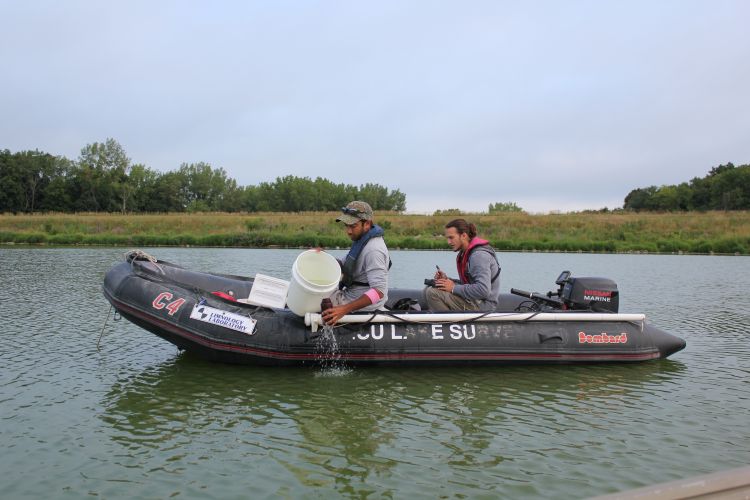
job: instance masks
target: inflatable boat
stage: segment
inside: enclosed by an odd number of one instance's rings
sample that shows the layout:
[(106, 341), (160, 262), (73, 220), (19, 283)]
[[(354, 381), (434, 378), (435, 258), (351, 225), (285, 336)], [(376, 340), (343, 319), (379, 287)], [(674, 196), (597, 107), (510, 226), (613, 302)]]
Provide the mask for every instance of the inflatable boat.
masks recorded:
[(557, 291), (541, 294), (512, 289), (510, 294), (502, 294), (496, 312), (433, 312), (425, 310), (422, 289), (391, 289), (386, 307), (380, 311), (349, 314), (333, 327), (323, 324), (318, 310), (297, 314), (286, 307), (267, 307), (240, 300), (251, 295), (255, 278), (192, 271), (138, 252), (132, 252), (105, 274), (103, 294), (121, 316), (180, 348), (210, 360), (228, 363), (274, 365), (318, 365), (334, 362), (346, 365), (437, 365), (636, 362), (665, 358), (685, 348), (685, 341), (647, 323), (644, 314), (619, 314), (619, 294), (616, 284), (609, 279), (574, 277), (566, 270), (556, 279)]

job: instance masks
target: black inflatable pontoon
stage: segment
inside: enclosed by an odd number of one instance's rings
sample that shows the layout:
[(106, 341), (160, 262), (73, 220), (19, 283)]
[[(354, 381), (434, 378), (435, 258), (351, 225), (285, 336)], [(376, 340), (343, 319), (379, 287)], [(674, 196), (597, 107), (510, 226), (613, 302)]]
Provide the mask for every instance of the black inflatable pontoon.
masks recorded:
[(333, 359), (351, 365), (378, 364), (416, 365), (633, 362), (665, 358), (685, 347), (685, 341), (646, 323), (644, 314), (618, 314), (618, 291), (613, 281), (601, 278), (573, 278), (566, 270), (558, 279), (559, 291), (544, 295), (512, 289), (513, 294), (503, 294), (497, 311), (490, 313), (439, 313), (402, 309), (416, 306), (422, 299), (422, 290), (389, 289), (389, 307), (400, 306), (395, 310), (347, 315), (331, 332), (325, 332), (319, 314), (310, 312), (301, 318), (287, 309), (271, 309), (238, 302), (233, 299), (249, 296), (253, 283), (251, 278), (190, 271), (170, 263), (147, 258), (143, 253), (131, 252), (123, 263), (116, 265), (105, 275), (103, 294), (122, 316), (181, 348), (211, 360), (229, 363), (276, 365), (316, 364)]

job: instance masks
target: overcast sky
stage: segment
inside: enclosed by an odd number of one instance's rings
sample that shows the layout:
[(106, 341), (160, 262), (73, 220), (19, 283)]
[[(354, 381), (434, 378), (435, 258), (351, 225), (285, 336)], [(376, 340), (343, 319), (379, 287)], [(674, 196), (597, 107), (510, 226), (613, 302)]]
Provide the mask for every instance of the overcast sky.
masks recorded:
[(442, 207), (485, 212), (491, 202), (514, 202), (532, 213), (621, 206), (631, 188), (685, 182), (722, 163), (750, 164), (750, 1), (633, 1), (278, 1), (195, 2), (181, 1), (0, 1), (0, 149), (35, 149), (76, 159), (84, 145), (114, 137), (133, 161), (160, 171), (176, 170), (181, 163), (202, 161), (224, 169), (241, 185), (256, 184), (285, 175), (320, 177), (349, 184), (377, 183), (406, 194), (408, 212), (429, 212)]

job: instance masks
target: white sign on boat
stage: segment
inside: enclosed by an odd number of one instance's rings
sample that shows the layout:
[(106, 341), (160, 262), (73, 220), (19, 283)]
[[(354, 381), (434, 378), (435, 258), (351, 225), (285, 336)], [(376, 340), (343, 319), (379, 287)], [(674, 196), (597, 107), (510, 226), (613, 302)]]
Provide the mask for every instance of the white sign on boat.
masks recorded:
[(239, 331), (249, 335), (253, 334), (256, 324), (256, 320), (250, 317), (237, 314), (225, 311), (205, 305), (200, 302), (193, 307), (189, 318), (200, 321)]

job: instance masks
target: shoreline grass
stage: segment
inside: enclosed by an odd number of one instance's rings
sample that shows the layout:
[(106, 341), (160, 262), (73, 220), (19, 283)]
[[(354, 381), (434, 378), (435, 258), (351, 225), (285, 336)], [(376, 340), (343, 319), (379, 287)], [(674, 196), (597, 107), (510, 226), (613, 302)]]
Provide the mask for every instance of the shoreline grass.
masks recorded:
[[(0, 214), (0, 244), (60, 246), (178, 246), (265, 248), (302, 248), (314, 246), (346, 248), (351, 245), (340, 224), (335, 222), (337, 212), (305, 212), (301, 213), (219, 213), (123, 215), (119, 214)], [(537, 215), (518, 213), (496, 214), (468, 214), (463, 217), (477, 225), (480, 237), (487, 238), (498, 251), (632, 253), (672, 253), (750, 255), (750, 211), (732, 212), (648, 213), (580, 213)], [(412, 215), (378, 212), (375, 221), (385, 228), (387, 243), (391, 249), (446, 250), (447, 246), (443, 237), (443, 227), (454, 215)]]

